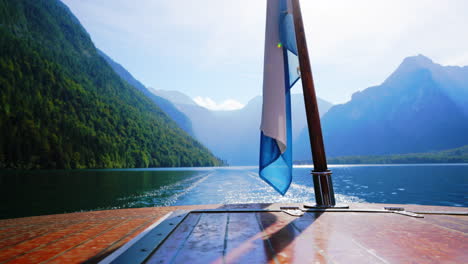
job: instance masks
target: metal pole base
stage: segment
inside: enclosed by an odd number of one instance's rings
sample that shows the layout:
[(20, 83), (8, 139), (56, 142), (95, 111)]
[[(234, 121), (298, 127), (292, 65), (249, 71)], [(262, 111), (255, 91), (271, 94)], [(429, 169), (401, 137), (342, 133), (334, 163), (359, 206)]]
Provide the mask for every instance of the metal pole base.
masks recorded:
[(322, 171), (315, 171), (315, 170), (311, 172), (313, 178), (315, 198), (318, 207), (328, 207), (332, 208), (335, 207), (335, 198), (331, 176), (332, 172), (330, 170)]
[(305, 208), (326, 209), (328, 208), (341, 209), (349, 209), (349, 205), (344, 204), (328, 205), (319, 205), (311, 203), (304, 203), (303, 206)]

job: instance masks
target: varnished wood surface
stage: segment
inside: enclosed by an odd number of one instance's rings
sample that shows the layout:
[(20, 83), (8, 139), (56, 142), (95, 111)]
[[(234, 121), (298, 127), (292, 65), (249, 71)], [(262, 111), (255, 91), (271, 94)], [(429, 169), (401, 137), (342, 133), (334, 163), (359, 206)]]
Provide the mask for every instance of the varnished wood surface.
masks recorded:
[[(326, 213), (307, 213), (301, 217), (294, 217), (281, 212), (234, 213), (191, 213), (150, 257), (149, 263), (468, 263), (468, 217), (449, 215), (425, 215), (422, 219), (393, 214), (324, 212)], [(278, 209), (283, 204), (249, 204), (247, 205), (217, 205), (149, 208), (115, 210), (78, 213), (0, 220), (0, 263), (96, 263), (123, 245), (167, 213), (177, 209), (193, 210), (198, 209), (232, 208), (261, 209)], [(467, 208), (406, 205), (398, 205), (414, 211), (449, 211), (468, 212)], [(367, 208), (381, 209), (387, 205), (378, 204), (352, 204), (351, 208), (358, 209)]]
[(0, 263), (80, 263), (84, 262), (96, 263), (129, 241), (153, 223), (171, 211), (178, 209), (194, 210), (195, 209), (218, 208), (219, 205), (203, 206), (161, 207), (149, 208), (126, 209), (75, 213), (21, 218), (0, 220)]
[[(173, 237), (169, 236), (167, 245), (163, 245), (154, 252), (149, 259), (149, 263), (468, 263), (467, 216), (441, 215), (424, 215), (424, 218), (414, 218), (396, 214), (376, 213), (339, 212), (307, 213), (301, 217), (294, 217), (282, 212), (246, 212), (242, 213), (193, 213), (187, 224), (176, 230)], [(414, 210), (429, 211), (449, 210), (467, 212), (467, 208), (405, 206)], [(356, 204), (352, 208), (369, 208), (382, 209), (383, 205)], [(269, 208), (278, 208), (275, 204)], [(225, 249), (221, 255), (221, 248)]]

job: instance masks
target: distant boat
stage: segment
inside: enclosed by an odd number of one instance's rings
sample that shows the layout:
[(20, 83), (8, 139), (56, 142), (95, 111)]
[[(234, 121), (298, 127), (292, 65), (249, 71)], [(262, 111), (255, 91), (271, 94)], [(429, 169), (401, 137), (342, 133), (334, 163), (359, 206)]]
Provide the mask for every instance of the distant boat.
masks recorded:
[[(300, 8), (299, 0), (267, 0), (267, 21), (272, 22), (272, 16), (293, 18), (293, 23), (305, 100), (314, 164), (313, 176), (316, 205), (292, 204), (246, 204), (185, 206), (111, 210), (0, 220), (0, 262), (37, 263), (192, 263), (468, 263), (468, 209), (457, 207), (369, 204), (336, 205), (331, 175), (327, 167), (312, 76)], [(287, 44), (279, 41), (277, 47), (284, 55)], [(283, 155), (283, 146), (277, 146)]]

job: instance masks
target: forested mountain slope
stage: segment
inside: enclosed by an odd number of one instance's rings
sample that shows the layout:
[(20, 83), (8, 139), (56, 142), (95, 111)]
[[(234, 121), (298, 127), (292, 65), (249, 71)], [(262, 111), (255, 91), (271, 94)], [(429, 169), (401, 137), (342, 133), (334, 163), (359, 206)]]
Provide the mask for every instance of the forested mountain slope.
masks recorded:
[(142, 92), (161, 108), (161, 109), (185, 131), (193, 137), (192, 125), (190, 119), (184, 114), (175, 107), (173, 103), (166, 99), (155, 94), (150, 91), (139, 81), (134, 78), (123, 66), (116, 62), (105, 53), (98, 49), (98, 53), (103, 57), (119, 76), (133, 86)]
[(0, 0), (0, 167), (17, 168), (97, 168), (171, 166), (202, 166), (217, 165), (221, 163), (208, 150), (188, 135), (145, 95), (121, 79), (98, 53), (86, 31), (65, 5), (57, 0)]

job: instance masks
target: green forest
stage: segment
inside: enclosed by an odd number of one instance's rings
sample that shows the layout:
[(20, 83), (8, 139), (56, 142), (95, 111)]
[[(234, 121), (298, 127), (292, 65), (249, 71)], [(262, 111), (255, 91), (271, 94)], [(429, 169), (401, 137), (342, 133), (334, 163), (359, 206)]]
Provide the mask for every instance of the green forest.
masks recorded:
[(146, 96), (120, 78), (98, 53), (88, 34), (66, 6), (58, 0), (0, 0), (0, 168), (12, 168), (35, 169), (163, 167), (186, 166), (216, 166), (222, 163), (203, 146), (187, 134)]
[[(397, 154), (391, 155), (380, 155), (358, 156), (345, 156), (328, 158), (328, 163), (333, 164), (404, 164), (427, 163), (468, 163), (468, 145), (453, 149), (441, 151), (425, 153)], [(294, 164), (310, 164), (312, 161), (298, 161)]]

